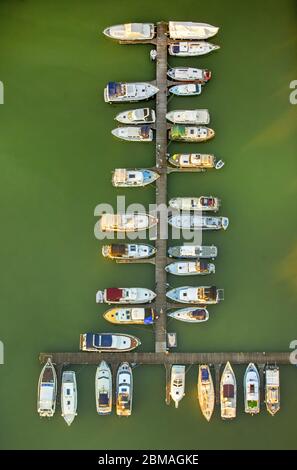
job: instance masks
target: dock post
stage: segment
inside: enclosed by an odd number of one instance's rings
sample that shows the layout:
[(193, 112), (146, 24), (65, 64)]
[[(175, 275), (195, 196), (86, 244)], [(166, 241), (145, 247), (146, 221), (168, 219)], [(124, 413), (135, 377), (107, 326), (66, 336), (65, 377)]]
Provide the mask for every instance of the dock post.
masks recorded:
[(166, 364), (165, 362), (164, 367), (165, 365), (166, 377), (166, 394), (165, 401), (167, 405), (170, 405), (171, 398), (170, 395), (170, 379), (171, 373), (170, 375), (171, 369), (171, 368), (170, 364)]
[(214, 364), (215, 372), (215, 401), (216, 405), (219, 405), (220, 403), (220, 374), (221, 364)]

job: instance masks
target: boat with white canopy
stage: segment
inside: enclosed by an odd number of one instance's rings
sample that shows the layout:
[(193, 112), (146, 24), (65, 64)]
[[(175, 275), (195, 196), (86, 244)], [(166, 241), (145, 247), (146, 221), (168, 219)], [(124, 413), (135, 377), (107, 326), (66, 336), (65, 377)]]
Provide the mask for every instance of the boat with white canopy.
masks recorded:
[(143, 187), (154, 182), (159, 178), (159, 174), (153, 170), (145, 169), (115, 169), (112, 175), (112, 185), (115, 187)]
[(154, 38), (155, 34), (155, 27), (153, 23), (129, 23), (125, 24), (115, 25), (104, 29), (103, 33), (109, 38), (118, 40), (139, 41), (148, 40)]
[(180, 124), (196, 124), (205, 125), (209, 124), (210, 120), (210, 115), (208, 109), (195, 109), (193, 110), (175, 110), (167, 113), (166, 116), (167, 120), (173, 123)]
[(175, 39), (207, 39), (216, 35), (220, 28), (206, 23), (192, 22), (169, 21), (169, 34), (170, 38)]

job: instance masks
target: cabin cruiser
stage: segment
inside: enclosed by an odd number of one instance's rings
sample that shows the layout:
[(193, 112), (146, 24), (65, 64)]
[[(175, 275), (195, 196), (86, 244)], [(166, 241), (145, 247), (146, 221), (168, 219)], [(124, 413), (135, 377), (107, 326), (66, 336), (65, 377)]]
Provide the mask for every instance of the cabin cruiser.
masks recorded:
[(169, 157), (168, 161), (172, 166), (187, 170), (188, 169), (195, 169), (199, 171), (205, 171), (209, 169), (215, 168), (216, 170), (220, 169), (224, 166), (224, 162), (222, 160), (218, 160), (211, 154), (206, 154), (195, 153), (191, 154), (175, 154)]
[(190, 83), (188, 84), (176, 85), (169, 88), (169, 92), (175, 95), (180, 96), (193, 96), (200, 95), (202, 91), (202, 87), (201, 84), (197, 83)]
[(232, 419), (236, 417), (236, 411), (237, 389), (236, 378), (233, 370), (230, 363), (228, 361), (221, 377), (220, 386), (221, 411), (221, 417), (224, 419)]
[(187, 67), (173, 67), (168, 70), (167, 74), (172, 80), (179, 81), (199, 81), (200, 83), (204, 83), (208, 82), (211, 78), (212, 74), (210, 70), (206, 69), (202, 69)]
[(112, 183), (114, 187), (143, 187), (154, 182), (159, 178), (159, 174), (154, 171), (147, 169), (137, 169), (133, 170), (125, 169), (115, 169), (112, 176)]
[(39, 378), (38, 387), (38, 391), (37, 410), (41, 418), (42, 417), (51, 417), (54, 415), (56, 407), (57, 385), (57, 377), (55, 369), (50, 358), (49, 357), (47, 361), (42, 370)]
[(133, 287), (131, 288), (109, 288), (97, 291), (96, 296), (96, 303), (121, 304), (121, 303), (128, 304), (148, 303), (152, 301), (156, 296), (154, 292), (149, 289), (145, 288), (139, 288)]
[(167, 313), (167, 316), (183, 322), (192, 323), (199, 323), (207, 321), (209, 318), (209, 313), (207, 309), (206, 308), (188, 307), (186, 308), (180, 309), (176, 309)]
[(104, 98), (105, 102), (111, 103), (118, 102), (134, 102), (148, 99), (152, 97), (159, 91), (157, 87), (154, 86), (149, 83), (141, 82), (130, 83), (118, 82), (109, 82), (104, 90)]
[(111, 370), (109, 366), (106, 362), (102, 360), (96, 370), (95, 379), (95, 390), (96, 410), (99, 415), (109, 415), (112, 411), (112, 374)]
[(168, 273), (181, 276), (198, 275), (204, 275), (208, 274), (215, 273), (215, 266), (213, 263), (209, 263), (205, 261), (194, 261), (178, 261), (171, 263), (164, 268)]
[(155, 27), (153, 23), (126, 23), (128, 24), (123, 24), (111, 26), (103, 30), (103, 32), (107, 37), (118, 40), (136, 41), (140, 41), (147, 40), (154, 38), (155, 34)]
[(194, 230), (221, 230), (219, 229), (227, 230), (229, 223), (229, 219), (225, 217), (206, 216), (194, 215), (180, 214), (182, 215), (173, 215), (168, 218), (168, 223), (174, 227), (179, 229)]
[(196, 22), (189, 22), (169, 21), (169, 35), (171, 39), (207, 39), (216, 35), (220, 27), (216, 27), (209, 24)]
[(275, 365), (275, 366), (271, 365), (267, 365), (265, 369), (265, 400), (267, 411), (273, 416), (279, 411), (280, 407), (280, 388), (279, 371), (279, 367)]
[(152, 256), (156, 253), (156, 249), (154, 246), (145, 244), (119, 244), (113, 243), (115, 244), (105, 245), (102, 248), (102, 255), (107, 258), (116, 260), (127, 259), (131, 260), (136, 259), (141, 259), (148, 258)]
[(177, 409), (180, 401), (181, 401), (185, 394), (185, 366), (183, 365), (173, 365), (171, 369), (170, 395), (175, 404), (175, 406)]
[(199, 304), (203, 305), (214, 304), (218, 303), (224, 299), (224, 289), (219, 289), (214, 286), (204, 286), (198, 287), (186, 286), (170, 289), (166, 294), (167, 298), (179, 303)]
[(143, 213), (134, 213), (112, 214), (102, 214), (99, 225), (101, 232), (134, 232), (148, 229), (153, 227), (158, 224), (158, 219), (151, 215)]
[(114, 129), (110, 132), (116, 137), (123, 140), (130, 141), (147, 142), (151, 142), (153, 139), (153, 133), (152, 129), (148, 126), (144, 125), (146, 126), (136, 127), (119, 127), (115, 129)]
[(124, 352), (133, 350), (141, 344), (140, 340), (136, 337), (131, 335), (124, 334), (108, 333), (86, 333), (80, 335), (80, 350), (90, 352), (117, 352), (119, 351)]
[(76, 375), (74, 371), (64, 371), (62, 375), (61, 401), (62, 416), (66, 422), (69, 427), (77, 415), (77, 392)]
[(177, 110), (169, 112), (166, 115), (167, 120), (173, 123), (180, 124), (200, 124), (205, 125), (210, 123), (210, 117), (208, 109), (196, 109), (194, 110)]
[(203, 415), (207, 421), (211, 421), (210, 420), (214, 410), (215, 400), (215, 395), (213, 382), (211, 373), (208, 365), (200, 365), (198, 375), (198, 382), (197, 387), (199, 404)]
[(260, 379), (258, 370), (254, 363), (250, 363), (247, 367), (244, 377), (244, 396), (245, 412), (252, 415), (260, 413)]
[(135, 125), (141, 124), (154, 123), (155, 121), (155, 112), (153, 109), (147, 108), (141, 108), (137, 109), (134, 109), (122, 112), (116, 115), (115, 120), (123, 124), (137, 124)]
[(185, 211), (213, 211), (215, 212), (219, 210), (221, 202), (217, 197), (209, 196), (201, 196), (199, 197), (181, 197), (173, 198), (169, 200), (169, 206), (174, 209)]
[(179, 56), (183, 57), (204, 55), (209, 53), (220, 48), (220, 46), (209, 43), (204, 41), (188, 42), (182, 41), (184, 42), (179, 42), (170, 44), (168, 48), (170, 55), (175, 56)]
[(215, 135), (215, 131), (209, 127), (199, 126), (200, 127), (195, 126), (173, 125), (169, 131), (169, 139), (173, 141), (194, 142), (203, 142), (213, 138)]
[(104, 318), (111, 323), (115, 324), (136, 325), (134, 324), (147, 325), (152, 325), (157, 317), (154, 309), (149, 307), (121, 307), (117, 308), (113, 308), (105, 312), (103, 315)]
[(119, 416), (130, 416), (132, 412), (133, 388), (133, 379), (132, 370), (128, 362), (124, 362), (120, 364), (117, 372), (116, 383), (116, 414)]
[(213, 258), (217, 257), (218, 251), (217, 247), (213, 245), (208, 246), (198, 245), (182, 245), (180, 246), (175, 246), (169, 247), (168, 252), (169, 257), (189, 259), (198, 258)]

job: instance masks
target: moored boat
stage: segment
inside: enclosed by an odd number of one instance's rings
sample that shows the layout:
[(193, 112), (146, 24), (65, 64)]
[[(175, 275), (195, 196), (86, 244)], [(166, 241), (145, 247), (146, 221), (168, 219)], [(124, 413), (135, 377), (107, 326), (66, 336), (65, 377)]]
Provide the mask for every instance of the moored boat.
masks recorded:
[(117, 288), (109, 288), (102, 290), (97, 291), (96, 296), (96, 303), (121, 304), (129, 304), (148, 303), (152, 301), (157, 295), (151, 290), (146, 288), (130, 287), (132, 288)]
[(141, 124), (154, 123), (155, 121), (155, 112), (153, 109), (149, 108), (141, 108), (137, 109), (134, 109), (122, 112), (116, 115), (115, 120), (116, 120), (121, 123), (126, 124), (136, 124), (134, 125)]
[(170, 395), (175, 404), (175, 407), (178, 408), (179, 404), (180, 400), (181, 401), (185, 394), (185, 366), (183, 365), (173, 365), (171, 369)]
[(119, 308), (113, 308), (105, 312), (103, 315), (104, 318), (111, 323), (116, 324), (122, 325), (123, 324), (127, 325), (132, 324), (150, 325), (154, 323), (157, 317), (154, 309), (149, 307), (123, 307)]
[(208, 246), (198, 245), (183, 245), (179, 246), (173, 246), (168, 248), (168, 256), (170, 257), (186, 259), (201, 258), (214, 258), (218, 255), (218, 250), (216, 246), (212, 245)]
[(140, 213), (107, 214), (102, 215), (99, 223), (99, 227), (102, 232), (134, 232), (148, 229), (154, 227), (158, 223), (158, 219), (150, 214)]
[(74, 371), (64, 371), (62, 375), (61, 400), (61, 404), (62, 416), (69, 427), (71, 425), (74, 419), (77, 415), (77, 390), (76, 375)]
[(119, 244), (113, 243), (115, 244), (104, 245), (102, 248), (102, 255), (107, 258), (116, 260), (125, 259), (133, 260), (134, 259), (141, 259), (148, 258), (152, 256), (156, 253), (156, 249), (154, 246), (146, 244)]
[(221, 413), (221, 417), (224, 419), (232, 419), (236, 417), (237, 388), (236, 379), (234, 372), (231, 366), (230, 362), (227, 362), (221, 377), (220, 386)]
[(50, 358), (48, 359), (42, 370), (40, 374), (38, 385), (37, 411), (41, 417), (51, 417), (54, 415), (56, 407), (57, 385), (57, 377), (55, 369)]
[(197, 80), (201, 83), (205, 83), (209, 81), (211, 78), (212, 74), (210, 70), (186, 67), (173, 67), (168, 70), (167, 74), (172, 80), (179, 81), (190, 81)]
[(224, 217), (192, 215), (190, 214), (181, 214), (179, 215), (174, 215), (170, 216), (168, 220), (169, 224), (176, 228), (180, 229), (193, 230), (218, 230), (222, 229), (225, 230), (228, 228), (229, 222), (228, 218)]
[(152, 97), (159, 91), (157, 87), (149, 83), (141, 82), (130, 83), (120, 82), (109, 82), (104, 90), (104, 98), (105, 102), (111, 103), (118, 102), (135, 102), (148, 99)]
[(273, 416), (279, 411), (280, 407), (280, 388), (279, 371), (279, 367), (275, 365), (267, 365), (265, 369), (265, 400), (267, 411)]
[(96, 370), (95, 377), (95, 392), (96, 410), (99, 415), (107, 415), (111, 413), (112, 409), (112, 375), (111, 370), (109, 366), (105, 361), (101, 361), (99, 365)]
[(116, 385), (116, 414), (119, 416), (130, 416), (132, 412), (133, 390), (133, 377), (132, 370), (128, 362), (124, 362), (120, 364), (117, 372)]
[(221, 160), (217, 160), (214, 155), (208, 154), (193, 153), (195, 154), (174, 154), (170, 157), (169, 157), (168, 161), (172, 166), (187, 170), (188, 169), (194, 169), (198, 170), (203, 171), (214, 168), (216, 169), (220, 169), (224, 166), (224, 162)]
[(203, 305), (216, 304), (224, 299), (224, 290), (218, 288), (214, 286), (202, 286), (198, 287), (186, 286), (170, 289), (166, 294), (166, 297), (174, 301), (179, 303), (198, 304)]
[(179, 210), (184, 211), (213, 211), (215, 212), (219, 210), (221, 202), (219, 198), (211, 196), (201, 196), (199, 197), (181, 197), (173, 198), (169, 200), (169, 207)]
[(137, 169), (133, 170), (125, 169), (115, 169), (112, 176), (112, 183), (114, 187), (143, 187), (154, 182), (159, 178), (159, 174), (154, 171), (147, 169)]
[(203, 142), (211, 139), (215, 136), (215, 132), (213, 129), (203, 126), (192, 126), (178, 125), (174, 124), (169, 131), (169, 139), (173, 141), (194, 142)]
[(108, 333), (86, 333), (80, 335), (80, 350), (90, 352), (121, 352), (130, 351), (136, 348), (141, 344), (140, 340), (136, 337), (131, 335), (124, 334)]
[(180, 96), (193, 96), (200, 95), (202, 91), (202, 87), (201, 84), (197, 83), (190, 83), (188, 84), (176, 85), (169, 88), (169, 92), (175, 95)]
[(170, 38), (175, 39), (207, 39), (216, 35), (219, 29), (219, 27), (204, 23), (194, 22), (169, 21), (169, 34)]
[(250, 363), (247, 367), (244, 377), (244, 396), (245, 412), (252, 415), (260, 412), (260, 379), (258, 370), (254, 363)]
[(198, 373), (198, 382), (197, 387), (199, 404), (203, 415), (207, 421), (210, 421), (212, 415), (214, 410), (215, 400), (215, 395), (213, 382), (211, 373), (210, 369), (208, 365), (200, 365)]
[(112, 39), (120, 40), (139, 41), (152, 39), (155, 35), (155, 27), (153, 23), (128, 23), (126, 24), (114, 25), (104, 29), (103, 33), (108, 37)]
[(170, 44), (168, 48), (170, 55), (175, 56), (179, 56), (183, 57), (204, 55), (209, 53), (220, 48), (220, 46), (216, 45), (203, 41), (191, 41), (187, 42), (183, 40), (182, 42), (178, 42)]
[(206, 261), (178, 261), (171, 263), (164, 268), (168, 273), (181, 276), (198, 275), (204, 275), (208, 274), (215, 273), (215, 265)]
[(146, 126), (136, 127), (119, 127), (115, 129), (114, 129), (110, 132), (116, 137), (120, 139), (128, 141), (149, 142), (153, 140), (153, 132), (151, 128), (149, 126), (145, 125)]
[(170, 317), (183, 322), (192, 323), (199, 323), (207, 321), (209, 318), (209, 313), (207, 309), (206, 308), (190, 307), (186, 307), (188, 308), (176, 309), (168, 312), (167, 315)]
[(209, 111), (206, 109), (196, 109), (192, 110), (175, 110), (166, 114), (166, 119), (174, 123), (181, 124), (203, 124), (201, 125), (209, 124), (210, 118)]

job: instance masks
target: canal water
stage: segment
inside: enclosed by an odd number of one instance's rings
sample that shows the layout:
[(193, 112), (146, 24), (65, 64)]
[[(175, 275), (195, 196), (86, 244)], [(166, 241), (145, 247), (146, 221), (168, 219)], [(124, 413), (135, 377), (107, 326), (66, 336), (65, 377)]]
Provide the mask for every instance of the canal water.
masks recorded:
[[(290, 82), (297, 78), (297, 10), (295, 0), (234, 2), (230, 0), (185, 1), (120, 1), (12, 0), (0, 2), (0, 79), (4, 85), (4, 104), (0, 105), (1, 211), (1, 306), (0, 337), (5, 349), (4, 365), (0, 366), (0, 448), (131, 449), (205, 449), (296, 448), (297, 393), (297, 369), (292, 366), (281, 367), (281, 411), (272, 419), (263, 408), (260, 415), (252, 418), (244, 414), (242, 383), (244, 368), (235, 366), (239, 390), (237, 419), (231, 423), (221, 422), (218, 408), (210, 424), (201, 417), (196, 397), (197, 366), (187, 370), (186, 395), (178, 410), (165, 405), (164, 371), (162, 366), (139, 366), (134, 371), (135, 386), (133, 416), (126, 420), (113, 416), (102, 418), (96, 415), (94, 397), (94, 367), (77, 367), (79, 395), (78, 417), (69, 430), (58, 412), (53, 420), (43, 422), (36, 413), (36, 392), (39, 372), (38, 353), (42, 351), (78, 351), (79, 333), (90, 331), (120, 331), (102, 320), (104, 308), (95, 304), (95, 291), (102, 287), (122, 285), (154, 288), (153, 266), (121, 266), (104, 261), (100, 254), (101, 243), (94, 236), (94, 209), (101, 201), (116, 205), (116, 195), (125, 195), (127, 203), (140, 202), (146, 205), (154, 201), (154, 188), (117, 191), (111, 186), (111, 171), (116, 167), (146, 167), (154, 164), (154, 144), (123, 143), (111, 137), (110, 130), (116, 125), (112, 117), (125, 107), (105, 105), (102, 90), (108, 80), (153, 80), (155, 67), (149, 60), (149, 46), (121, 46), (106, 39), (100, 32), (108, 25), (132, 21), (185, 20), (204, 21), (222, 27), (213, 42), (221, 45), (220, 51), (201, 58), (170, 59), (170, 64), (210, 68), (214, 76), (200, 97), (169, 100), (169, 108), (209, 108), (216, 139), (205, 144), (171, 144), (168, 151), (198, 151), (214, 153), (226, 162), (224, 169), (210, 173), (169, 176), (169, 197), (211, 194), (222, 198), (221, 214), (231, 218), (227, 232), (204, 235), (204, 244), (215, 243), (219, 249), (215, 275), (203, 279), (202, 283), (213, 283), (225, 289), (225, 301), (211, 309), (208, 323), (195, 327), (170, 321), (167, 330), (178, 332), (178, 351), (268, 351), (289, 350), (290, 341), (297, 339), (297, 231), (296, 208), (297, 178), (297, 106), (289, 103)], [(153, 351), (153, 331), (148, 327), (128, 329), (142, 339), (142, 351)], [(183, 285), (183, 280), (168, 278), (171, 286)], [(195, 278), (185, 281), (195, 286)]]

